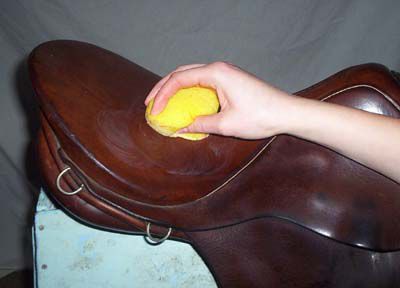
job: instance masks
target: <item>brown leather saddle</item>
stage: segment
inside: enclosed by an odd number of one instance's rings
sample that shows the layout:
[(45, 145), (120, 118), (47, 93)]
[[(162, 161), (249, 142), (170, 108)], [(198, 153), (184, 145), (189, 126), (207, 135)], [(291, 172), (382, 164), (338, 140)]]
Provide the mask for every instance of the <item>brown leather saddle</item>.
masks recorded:
[[(147, 234), (155, 241), (168, 237), (190, 243), (205, 261), (220, 287), (400, 287), (400, 185), (380, 174), (322, 146), (286, 135), (255, 141), (243, 140), (213, 135), (202, 141), (195, 142), (160, 136), (146, 124), (144, 98), (160, 77), (111, 52), (87, 43), (60, 40), (44, 43), (33, 50), (28, 61), (32, 83), (40, 105), (42, 127), (38, 140), (39, 163), (47, 190), (61, 206), (82, 221), (107, 230)], [(400, 86), (395, 76), (384, 66), (376, 64), (364, 64), (346, 69), (297, 94), (301, 96), (335, 103), (400, 118)]]

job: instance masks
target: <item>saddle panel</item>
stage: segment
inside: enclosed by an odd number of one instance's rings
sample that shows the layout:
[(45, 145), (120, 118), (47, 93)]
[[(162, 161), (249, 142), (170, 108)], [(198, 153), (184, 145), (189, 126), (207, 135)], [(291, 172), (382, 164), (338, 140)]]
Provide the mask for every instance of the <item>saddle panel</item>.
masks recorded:
[[(112, 53), (92, 45), (74, 41), (52, 41), (35, 48), (30, 57), (30, 69), (35, 91), (40, 101), (47, 133), (49, 149), (54, 152), (52, 161), (58, 161), (59, 173), (67, 164), (71, 169), (71, 190), (84, 183), (85, 191), (75, 196), (100, 209), (107, 214), (143, 229), (147, 221), (163, 227), (173, 227), (176, 234), (184, 238), (189, 231), (213, 230), (238, 224), (252, 219), (270, 217), (279, 218), (343, 243), (377, 251), (400, 250), (399, 219), (400, 189), (398, 183), (339, 154), (319, 145), (286, 135), (258, 141), (248, 141), (213, 135), (199, 143), (159, 136), (144, 121), (144, 98), (159, 77)], [(399, 118), (400, 88), (395, 79), (385, 67), (372, 63), (347, 69), (297, 94), (301, 96), (335, 103)], [(94, 223), (108, 229), (114, 229), (113, 225), (106, 221), (93, 219)], [(53, 179), (49, 176), (46, 180), (55, 190)], [(69, 205), (72, 213), (78, 214), (77, 207)], [(60, 202), (68, 206), (68, 198), (64, 197)]]
[(400, 276), (398, 272), (400, 263), (400, 252), (379, 253), (342, 244), (280, 219), (272, 218), (262, 218), (223, 228), (217, 230), (203, 231), (189, 233), (190, 239), (196, 249), (200, 253), (212, 272), (219, 287), (242, 287), (255, 288), (264, 287), (285, 288), (289, 287), (304, 288), (314, 287), (335, 288), (344, 288), (355, 287), (374, 288), (378, 287), (395, 288), (400, 286)]

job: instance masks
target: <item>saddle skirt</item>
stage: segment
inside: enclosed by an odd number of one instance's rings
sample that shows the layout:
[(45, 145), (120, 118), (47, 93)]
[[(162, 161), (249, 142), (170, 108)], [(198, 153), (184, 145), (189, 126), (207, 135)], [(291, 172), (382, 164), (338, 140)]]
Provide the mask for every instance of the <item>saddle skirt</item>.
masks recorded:
[[(74, 216), (90, 224), (111, 230), (130, 232), (143, 231), (147, 223), (152, 223), (156, 233), (161, 235), (169, 228), (173, 229), (173, 237), (189, 242), (186, 232), (215, 230), (258, 219), (278, 219), (344, 244), (374, 251), (400, 251), (400, 185), (392, 180), (325, 147), (294, 137), (286, 135), (255, 141), (212, 135), (204, 140), (193, 142), (178, 138), (167, 138), (155, 132), (146, 124), (144, 99), (160, 77), (114, 53), (87, 43), (65, 40), (45, 42), (33, 50), (29, 58), (29, 65), (31, 80), (40, 105), (42, 127), (39, 137), (39, 162), (45, 183), (56, 201)], [(398, 81), (386, 67), (376, 64), (365, 64), (346, 69), (309, 88), (296, 93), (300, 96), (339, 104), (393, 117), (400, 118), (400, 90)], [(76, 195), (65, 195), (59, 188), (72, 192), (82, 187)]]

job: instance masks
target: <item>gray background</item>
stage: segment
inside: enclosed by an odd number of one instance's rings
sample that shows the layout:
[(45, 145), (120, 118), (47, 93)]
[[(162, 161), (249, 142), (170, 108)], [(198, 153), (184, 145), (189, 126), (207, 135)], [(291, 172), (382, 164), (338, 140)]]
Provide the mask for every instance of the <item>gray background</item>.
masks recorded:
[(400, 1), (349, 0), (323, 1), (135, 1), (128, 0), (110, 1), (64, 1), (60, 0), (46, 1), (1, 0), (0, 5), (0, 230), (0, 268), (20, 268), (30, 264), (29, 235), (32, 216), (31, 208), (40, 183), (37, 177), (34, 150), (31, 143), (37, 129), (36, 110), (26, 68), (25, 60), (30, 51), (41, 42), (54, 39), (74, 39), (90, 42), (111, 50), (161, 75), (182, 64), (193, 63), (203, 63), (219, 60), (232, 62), (285, 90), (293, 92), (306, 87), (348, 66), (368, 62), (378, 62), (400, 71)]

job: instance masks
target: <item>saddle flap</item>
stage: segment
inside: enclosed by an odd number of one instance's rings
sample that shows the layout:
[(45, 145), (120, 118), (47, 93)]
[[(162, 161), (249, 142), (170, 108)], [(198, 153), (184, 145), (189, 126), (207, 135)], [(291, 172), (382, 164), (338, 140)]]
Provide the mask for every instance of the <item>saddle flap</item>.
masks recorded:
[(205, 140), (193, 142), (177, 138), (166, 138), (153, 131), (146, 123), (144, 99), (160, 77), (129, 61), (111, 52), (93, 45), (76, 41), (59, 40), (47, 42), (34, 49), (30, 56), (29, 63), (31, 77), (35, 91), (39, 99), (41, 109), (56, 136), (60, 146), (60, 153), (68, 164), (80, 170), (86, 177), (95, 181), (105, 189), (126, 200), (132, 199), (143, 203), (167, 205), (184, 203), (195, 200), (207, 194), (233, 175), (252, 158), (265, 141), (248, 141), (211, 135)]

